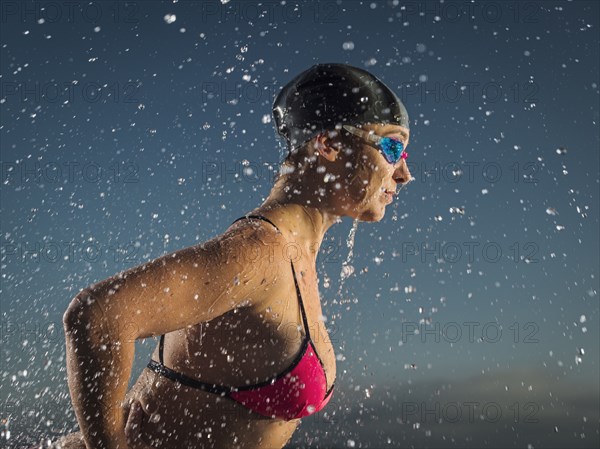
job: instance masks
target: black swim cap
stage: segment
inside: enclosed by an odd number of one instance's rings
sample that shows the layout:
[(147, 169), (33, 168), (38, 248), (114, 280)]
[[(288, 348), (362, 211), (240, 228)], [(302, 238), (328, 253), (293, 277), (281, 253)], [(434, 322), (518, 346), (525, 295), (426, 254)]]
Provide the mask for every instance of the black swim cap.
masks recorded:
[(337, 124), (358, 125), (368, 123), (395, 124), (409, 128), (409, 117), (404, 105), (394, 92), (375, 76), (365, 70), (341, 63), (324, 63), (314, 65), (297, 76), (284, 86), (275, 99), (272, 111), (277, 132), (287, 140), (290, 149), (295, 148), (325, 130), (334, 130)]

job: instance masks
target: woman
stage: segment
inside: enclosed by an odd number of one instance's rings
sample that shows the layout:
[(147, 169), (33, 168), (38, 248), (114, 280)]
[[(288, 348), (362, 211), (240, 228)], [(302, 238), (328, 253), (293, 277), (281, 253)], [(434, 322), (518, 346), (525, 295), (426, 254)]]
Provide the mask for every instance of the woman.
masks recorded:
[[(364, 221), (380, 221), (397, 190), (412, 179), (405, 161), (409, 136), (408, 115), (399, 98), (370, 72), (343, 64), (317, 64), (297, 76), (279, 92), (272, 109), (278, 133), (288, 142), (289, 153), (265, 203), (234, 222), (224, 233), (198, 246), (181, 249), (86, 288), (74, 298), (64, 316), (69, 387), (80, 431), (62, 438), (52, 447), (73, 448), (282, 448), (291, 437), (301, 418), (319, 412), (331, 399), (336, 377), (335, 355), (322, 318), (316, 269), (317, 253), (327, 230), (343, 216)], [(149, 363), (130, 391), (126, 391), (133, 361), (135, 339), (162, 335)]]

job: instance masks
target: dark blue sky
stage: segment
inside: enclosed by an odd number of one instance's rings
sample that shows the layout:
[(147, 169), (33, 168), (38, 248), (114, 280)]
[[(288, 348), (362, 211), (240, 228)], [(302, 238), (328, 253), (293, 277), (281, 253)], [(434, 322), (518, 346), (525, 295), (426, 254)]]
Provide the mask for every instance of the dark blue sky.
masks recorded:
[[(289, 444), (319, 447), (598, 447), (599, 439), (598, 193), (599, 189), (599, 7), (597, 2), (334, 2), (209, 1), (96, 2), (76, 7), (69, 2), (1, 2), (0, 148), (2, 165), (1, 218), (2, 418), (11, 417), (9, 448), (28, 437), (63, 433), (77, 425), (68, 400), (61, 317), (71, 298), (85, 286), (164, 254), (212, 238), (265, 199), (285, 149), (271, 122), (272, 97), (295, 75), (318, 62), (343, 62), (370, 70), (402, 97), (411, 119), (410, 167), (415, 178), (378, 224), (359, 223), (352, 262), (355, 271), (338, 292), (352, 222), (348, 218), (330, 230), (318, 260), (321, 298), (338, 358), (337, 392), (326, 413), (306, 419)], [(146, 364), (156, 341), (139, 342), (134, 375)], [(459, 403), (462, 417), (452, 423), (449, 406)], [(439, 407), (443, 423), (421, 412)], [(469, 403), (480, 404), (470, 420)], [(499, 420), (493, 420), (494, 406), (503, 411)]]

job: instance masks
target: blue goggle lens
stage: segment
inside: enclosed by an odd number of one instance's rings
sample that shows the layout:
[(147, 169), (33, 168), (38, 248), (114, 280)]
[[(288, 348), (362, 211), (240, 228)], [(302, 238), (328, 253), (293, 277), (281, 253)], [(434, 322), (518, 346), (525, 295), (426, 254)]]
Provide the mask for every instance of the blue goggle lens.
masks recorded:
[(394, 164), (399, 161), (402, 156), (403, 151), (404, 147), (401, 141), (387, 137), (383, 137), (381, 140), (379, 145), (385, 157), (388, 162)]

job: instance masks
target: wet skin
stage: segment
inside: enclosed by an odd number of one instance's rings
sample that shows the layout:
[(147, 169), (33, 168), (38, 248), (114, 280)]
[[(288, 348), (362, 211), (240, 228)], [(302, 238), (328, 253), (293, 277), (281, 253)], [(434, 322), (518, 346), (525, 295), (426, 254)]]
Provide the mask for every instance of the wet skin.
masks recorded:
[[(285, 370), (292, 362), (300, 350), (304, 330), (289, 257), (283, 250), (286, 243), (295, 241), (288, 235), (287, 241), (272, 225), (260, 220), (242, 220), (234, 224), (216, 240), (223, 242), (233, 238), (242, 246), (244, 241), (253, 243), (244, 257), (263, 259), (260, 268), (269, 267), (271, 259), (282, 268), (280, 275), (268, 281), (269, 285), (260, 291), (260, 301), (235, 308), (207, 322), (203, 322), (165, 334), (164, 362), (166, 366), (189, 377), (212, 383), (233, 386), (262, 382)], [(145, 368), (125, 397), (122, 410), (123, 423), (127, 422), (131, 401), (139, 401), (144, 411), (137, 433), (140, 439), (132, 447), (183, 448), (282, 448), (290, 438), (301, 420), (286, 421), (262, 416), (229, 399), (180, 385)], [(321, 317), (322, 313), (315, 267), (316, 254), (301, 251), (298, 259), (292, 254), (296, 277), (308, 319), (308, 325), (315, 348), (324, 363), (329, 388), (336, 376), (335, 358), (333, 347)], [(207, 287), (222, 291), (226, 290), (219, 279), (206, 280)], [(83, 442), (71, 434), (68, 439), (76, 441), (62, 448), (84, 448)], [(152, 355), (153, 360), (159, 361), (158, 343)], [(280, 220), (276, 223), (281, 230), (287, 227), (285, 221)], [(261, 276), (266, 273), (250, 271), (251, 276)], [(259, 254), (253, 251), (257, 247), (263, 248)], [(154, 289), (151, 284), (145, 288)]]
[[(318, 228), (310, 227), (287, 209), (272, 210), (262, 206), (252, 211), (270, 218), (282, 230), (283, 236), (270, 224), (260, 220), (243, 220), (235, 223), (212, 242), (236, 241), (238, 246), (252, 241), (263, 259), (259, 263), (246, 261), (249, 278), (264, 278), (253, 301), (248, 304), (240, 304), (209, 320), (195, 320), (187, 316), (181, 319), (190, 323), (165, 335), (164, 362), (167, 367), (192, 378), (221, 385), (238, 386), (264, 381), (285, 370), (293, 361), (300, 349), (303, 334), (302, 321), (289, 256), (281, 250), (287, 243), (298, 243), (299, 255), (293, 262), (306, 313), (313, 343), (324, 364), (329, 389), (336, 376), (335, 357), (331, 340), (323, 323), (316, 268), (316, 254), (328, 226)], [(132, 401), (139, 401), (143, 409), (137, 441), (129, 446), (133, 449), (148, 447), (163, 448), (282, 448), (290, 438), (301, 420), (286, 421), (262, 416), (229, 399), (178, 384), (145, 368), (123, 401), (121, 413), (123, 425), (127, 422)], [(357, 167), (348, 167), (346, 156), (332, 146), (333, 140), (320, 135), (316, 140), (319, 145), (320, 163), (346, 183), (344, 189), (328, 191), (326, 202), (319, 205), (331, 216), (347, 216), (364, 221), (379, 221), (383, 217), (388, 200), (382, 189), (395, 191), (397, 184), (405, 184), (411, 177), (404, 159), (393, 165), (389, 164), (378, 150), (357, 140), (352, 143), (359, 156)], [(399, 138), (408, 144), (408, 130), (395, 125), (364, 125), (363, 130), (373, 129), (379, 135)], [(168, 302), (155, 304), (139, 298), (144, 290), (130, 294), (141, 308), (156, 308), (157, 313), (173, 315), (179, 312), (168, 307)], [(202, 278), (205, 288), (225, 294), (229, 291), (224, 279), (218, 276)], [(155, 283), (153, 290), (160, 291), (162, 278), (149, 272), (147, 283)], [(135, 336), (141, 338), (163, 334), (158, 328)], [(335, 391), (332, 400), (320, 414), (326, 419), (327, 412), (335, 402)], [(79, 443), (63, 446), (64, 449), (85, 447), (79, 437)], [(121, 314), (135, 314), (135, 307), (123, 307)], [(268, 277), (272, 266), (281, 267), (275, 276)], [(151, 358), (159, 361), (158, 344)], [(323, 213), (315, 208), (306, 213)]]
[[(390, 164), (379, 151), (356, 136), (352, 136), (350, 146), (356, 153), (355, 157), (347, 155), (343, 149), (348, 147), (340, 144), (335, 138), (317, 136), (317, 145), (323, 145), (321, 151), (323, 163), (327, 172), (335, 175), (337, 180), (346, 180), (343, 189), (331, 188), (336, 183), (330, 182), (326, 184), (327, 209), (340, 216), (348, 216), (361, 221), (376, 222), (380, 221), (385, 215), (385, 206), (390, 203), (389, 198), (383, 191), (397, 192), (400, 187), (408, 183), (412, 178), (405, 159), (401, 159), (394, 164)], [(397, 125), (364, 124), (361, 129), (365, 131), (372, 131), (377, 135), (390, 137), (403, 141), (405, 149), (409, 146), (410, 132), (407, 128)]]
[[(167, 334), (165, 338), (165, 365), (189, 377), (225, 385), (242, 386), (248, 378), (252, 384), (262, 381), (285, 370), (291, 363), (300, 349), (302, 335), (297, 326), (302, 324), (291, 267), (288, 276), (278, 282), (269, 298), (256, 307), (243, 308), (232, 311), (210, 322)], [(280, 448), (284, 446), (300, 423), (299, 419), (288, 421), (263, 417), (229, 399), (184, 386), (177, 387), (175, 383), (146, 368), (127, 396), (126, 402), (131, 398), (139, 401), (154, 413), (144, 416), (141, 432), (145, 441), (154, 447), (169, 448), (195, 447)], [(322, 313), (318, 293), (315, 269), (303, 261), (295, 261), (294, 266), (307, 315), (312, 339), (324, 364), (329, 388), (336, 375), (334, 351), (323, 321), (319, 319)], [(158, 345), (151, 357), (158, 361)], [(157, 414), (161, 416), (157, 424), (152, 422)], [(270, 227), (268, 223), (261, 222), (260, 226)], [(224, 354), (221, 348), (227, 348)]]

